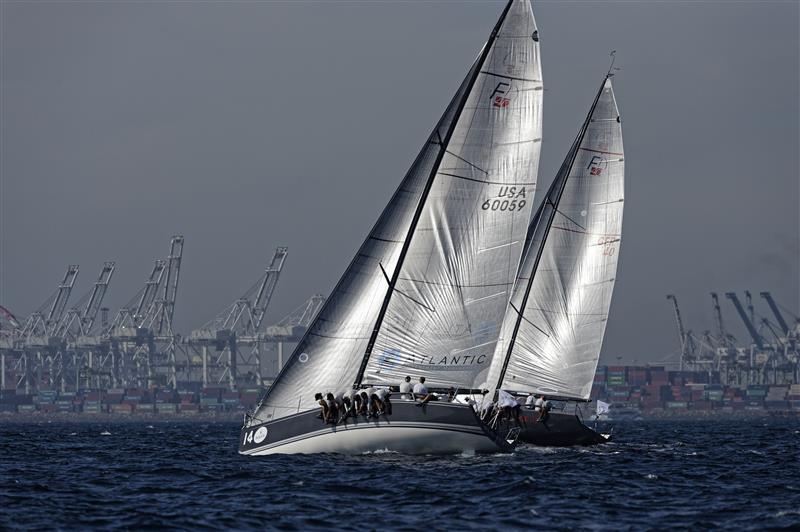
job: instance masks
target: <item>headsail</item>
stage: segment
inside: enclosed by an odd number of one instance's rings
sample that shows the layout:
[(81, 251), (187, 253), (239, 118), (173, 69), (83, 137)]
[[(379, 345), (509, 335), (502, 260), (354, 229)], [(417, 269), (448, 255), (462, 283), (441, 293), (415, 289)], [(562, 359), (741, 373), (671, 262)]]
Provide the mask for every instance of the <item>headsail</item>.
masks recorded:
[(396, 284), (376, 333), (363, 381), (397, 383), (406, 375), (425, 376), (430, 386), (471, 386), (475, 376), (490, 364), (503, 315), (518, 267), (530, 214), (538, 169), (541, 128), (542, 86), (538, 34), (529, 1), (512, 1), (489, 43), (450, 136), (441, 138), (443, 151), (407, 253), (399, 269)]
[(588, 399), (600, 352), (615, 280), (620, 242), (624, 195), (624, 161), (621, 126), (610, 77), (607, 76), (574, 143), (529, 228), (525, 254), (504, 323), (491, 370), (485, 380), (491, 386), (515, 391), (539, 393), (570, 398)]
[[(513, 0), (506, 7), (492, 35), (378, 221), (275, 382), (254, 416), (262, 421), (281, 417), (312, 408), (314, 393), (340, 390), (351, 386), (370, 362), (367, 378), (395, 378), (385, 368), (389, 356), (393, 369), (401, 368), (407, 354), (416, 357), (421, 347), (415, 343), (428, 337), (431, 307), (442, 323), (452, 315), (453, 308), (464, 309), (478, 302), (490, 284), (504, 307), (522, 247), (537, 172), (541, 125), (541, 88), (538, 37), (528, 1)], [(498, 316), (482, 310), (457, 320), (474, 336), (480, 329), (497, 334)], [(394, 333), (383, 333), (388, 326), (393, 331), (405, 323), (407, 335), (416, 335), (408, 343), (393, 342)], [(421, 321), (403, 314), (409, 309), (427, 316)], [(441, 295), (424, 287), (442, 283)], [(484, 252), (491, 260), (474, 259)], [(421, 262), (428, 255), (430, 266)], [(473, 291), (470, 284), (482, 285)]]

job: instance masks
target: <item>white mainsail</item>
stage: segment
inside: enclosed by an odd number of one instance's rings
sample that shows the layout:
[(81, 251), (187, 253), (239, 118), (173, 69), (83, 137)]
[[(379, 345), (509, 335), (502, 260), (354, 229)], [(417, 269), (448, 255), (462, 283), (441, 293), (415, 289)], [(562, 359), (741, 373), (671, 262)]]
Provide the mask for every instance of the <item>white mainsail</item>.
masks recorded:
[(569, 153), (532, 222), (528, 234), (525, 253), (504, 322), (491, 369), (484, 378), (488, 385), (519, 392), (540, 393), (567, 398), (588, 399), (602, 344), (616, 275), (624, 200), (624, 160), (621, 125), (610, 77), (607, 76)]
[[(476, 338), (488, 343), (496, 340), (501, 316), (515, 275), (530, 214), (538, 166), (541, 125), (541, 83), (538, 35), (528, 0), (510, 1), (463, 83), (379, 219), (253, 417), (260, 420), (274, 419), (313, 408), (315, 392), (331, 392), (351, 387), (353, 383), (397, 380), (407, 372), (429, 376), (434, 384), (452, 383), (454, 374), (418, 369), (414, 366), (426, 355), (451, 354), (455, 346), (472, 346)], [(457, 375), (466, 385), (480, 364), (470, 364)], [(487, 365), (493, 352), (493, 342), (483, 361)]]
[(529, 2), (513, 2), (475, 80), (441, 160), (392, 296), (381, 324), (364, 378), (365, 382), (398, 383), (407, 375), (424, 376), (430, 386), (470, 387), (476, 375), (489, 366), (519, 262), (530, 217), (538, 169), (541, 129), (542, 87), (538, 34)]

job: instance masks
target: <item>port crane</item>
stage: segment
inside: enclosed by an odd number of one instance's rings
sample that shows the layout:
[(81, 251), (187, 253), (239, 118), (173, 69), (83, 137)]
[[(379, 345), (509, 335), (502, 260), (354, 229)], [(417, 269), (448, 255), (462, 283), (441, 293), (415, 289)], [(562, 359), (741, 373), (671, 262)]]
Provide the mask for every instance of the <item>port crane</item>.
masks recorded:
[[(247, 371), (245, 380), (254, 380), (260, 384), (263, 378), (261, 352), (268, 339), (262, 330), (263, 320), (276, 287), (288, 253), (288, 247), (277, 247), (270, 261), (262, 274), (248, 290), (211, 320), (191, 333), (185, 344), (191, 352), (190, 356), (193, 360), (200, 359), (201, 377), (204, 384), (214, 381), (221, 383), (226, 381), (230, 389), (235, 389), (237, 383), (243, 379), (242, 370)], [(217, 354), (214, 360), (210, 360), (209, 347), (213, 347)]]

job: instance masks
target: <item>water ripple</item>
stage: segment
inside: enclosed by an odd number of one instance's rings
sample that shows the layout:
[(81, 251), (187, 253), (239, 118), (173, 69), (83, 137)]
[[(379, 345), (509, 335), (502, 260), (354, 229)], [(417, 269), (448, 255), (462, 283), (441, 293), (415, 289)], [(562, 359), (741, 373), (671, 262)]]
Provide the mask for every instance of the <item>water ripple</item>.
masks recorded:
[(132, 423), (4, 423), (0, 429), (0, 529), (114, 529), (169, 528), (185, 530), (278, 528), (287, 530), (442, 529), (521, 528), (615, 530), (715, 528), (800, 528), (800, 428), (796, 421), (776, 420), (763, 423), (717, 422), (642, 422), (615, 427), (616, 442), (591, 448), (540, 448), (521, 445), (513, 455), (408, 456), (381, 451), (355, 456), (340, 455), (244, 457), (235, 454), (239, 428), (233, 424), (163, 422), (148, 425)]

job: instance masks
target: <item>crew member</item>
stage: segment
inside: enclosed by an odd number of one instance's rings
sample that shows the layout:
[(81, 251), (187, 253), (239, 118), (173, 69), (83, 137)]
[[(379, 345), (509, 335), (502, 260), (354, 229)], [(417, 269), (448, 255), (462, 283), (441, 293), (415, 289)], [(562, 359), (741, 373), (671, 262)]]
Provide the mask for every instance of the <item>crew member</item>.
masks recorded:
[(499, 394), (497, 406), (501, 411), (504, 417), (510, 420), (508, 421), (514, 420), (517, 426), (521, 426), (520, 419), (519, 420), (520, 405), (518, 401), (509, 393), (502, 391)]
[(352, 390), (353, 394), (351, 399), (353, 404), (353, 417), (356, 418), (362, 411), (362, 398), (360, 392), (356, 390)]
[(480, 413), (480, 417), (483, 421), (487, 421), (491, 418), (494, 408), (494, 403), (488, 395), (488, 390), (484, 389), (481, 393), (482, 397), (478, 406), (478, 412)]
[(540, 398), (541, 402), (541, 408), (539, 416), (538, 421), (546, 424), (549, 419), (549, 413), (551, 408), (551, 404), (543, 394)]
[(321, 413), (317, 416), (323, 420), (323, 423), (327, 423), (329, 418), (329, 410), (328, 405), (321, 393), (315, 393), (315, 399), (321, 408)]
[(333, 394), (329, 392), (326, 397), (328, 408), (328, 422), (334, 424), (338, 423), (339, 417), (339, 409), (337, 403)]
[(390, 400), (391, 393), (389, 389), (383, 388), (377, 388), (374, 395), (376, 400), (381, 404), (379, 415), (385, 414), (390, 416), (392, 413), (392, 406)]
[(359, 410), (359, 413), (366, 417), (370, 417), (369, 416), (371, 405), (370, 397), (364, 389), (360, 393), (361, 402)]
[(537, 398), (535, 394), (530, 394), (526, 399), (525, 404), (525, 408), (530, 410), (534, 408), (534, 404)]
[(413, 386), (413, 392), (415, 399), (421, 399), (421, 403), (416, 406), (422, 406), (426, 404), (434, 398), (425, 385), (425, 377), (423, 376), (419, 378), (419, 382)]
[(355, 392), (356, 391), (351, 388), (342, 393), (341, 399), (343, 412), (342, 416), (344, 420), (345, 419), (352, 415), (355, 416), (353, 403)]
[(401, 394), (401, 399), (406, 400), (413, 400), (413, 386), (411, 383), (411, 376), (406, 376), (403, 383), (400, 384), (399, 390)]

